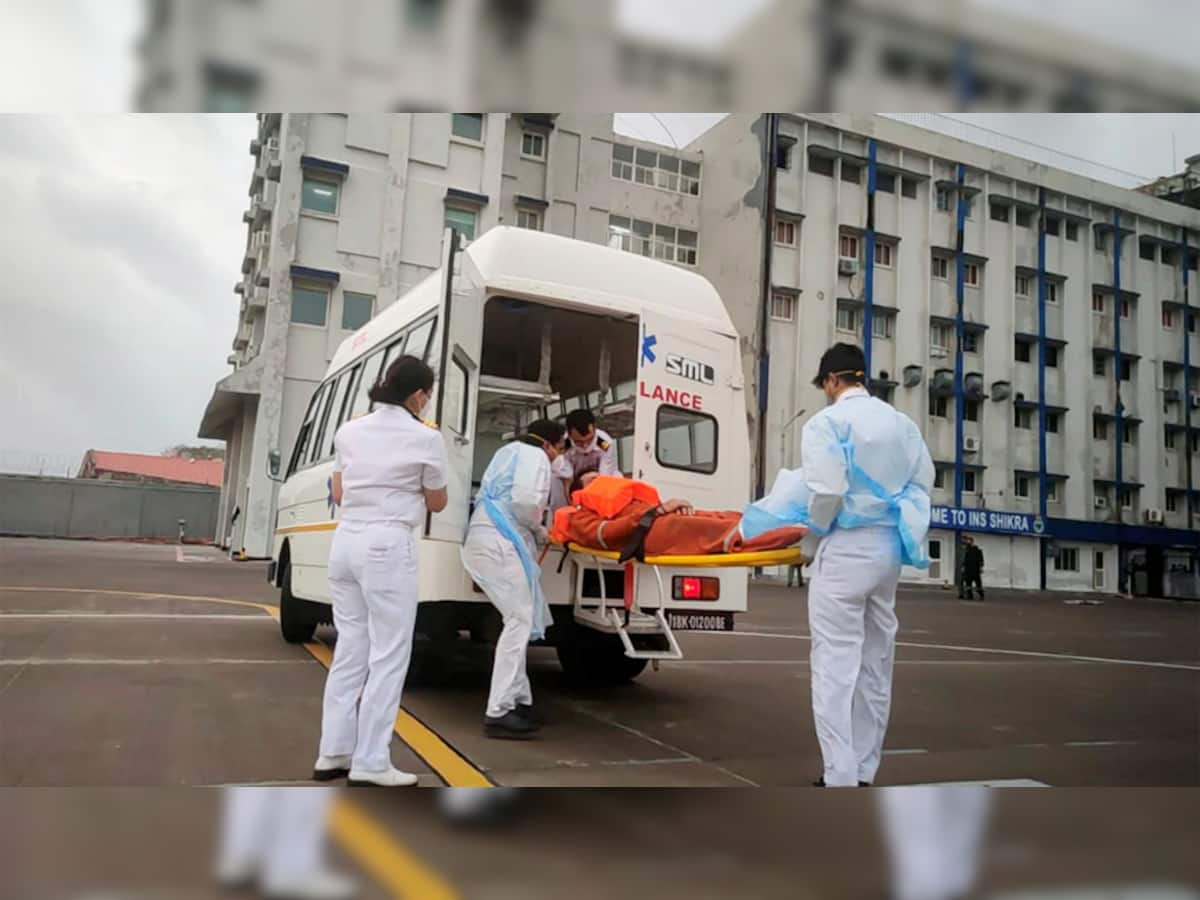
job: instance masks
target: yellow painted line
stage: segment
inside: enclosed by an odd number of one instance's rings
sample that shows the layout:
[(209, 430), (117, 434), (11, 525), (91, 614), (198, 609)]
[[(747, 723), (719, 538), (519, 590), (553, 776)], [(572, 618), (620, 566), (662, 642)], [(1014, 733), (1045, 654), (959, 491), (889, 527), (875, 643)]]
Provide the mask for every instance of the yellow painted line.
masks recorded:
[[(491, 780), (437, 734), (409, 712), (401, 708), (398, 713), (394, 729), (402, 741), (411, 749), (450, 787), (495, 787)], [(333, 653), (326, 644), (311, 642), (304, 645), (310, 654), (328, 668), (332, 664)]]
[(334, 805), (330, 822), (331, 832), (346, 853), (351, 857), (394, 897), (424, 900), (458, 900), (460, 893), (441, 876), (426, 865), (398, 842), (357, 804), (343, 799)]
[(291, 526), (275, 529), (275, 535), (285, 535), (299, 533), (331, 531), (336, 530), (337, 526), (336, 521), (316, 524)]
[[(400, 709), (394, 727), (397, 736), (411, 749), (450, 787), (494, 787), (493, 782), (432, 730), (406, 710)], [(35, 593), (62, 593), (93, 594), (137, 598), (160, 598), (231, 605), (259, 609), (278, 621), (279, 612), (277, 607), (264, 603), (215, 597), (145, 592), (74, 588), (11, 586), (0, 585), (0, 591), (19, 591)], [(305, 649), (328, 669), (332, 663), (333, 653), (324, 643), (310, 642), (304, 645)]]

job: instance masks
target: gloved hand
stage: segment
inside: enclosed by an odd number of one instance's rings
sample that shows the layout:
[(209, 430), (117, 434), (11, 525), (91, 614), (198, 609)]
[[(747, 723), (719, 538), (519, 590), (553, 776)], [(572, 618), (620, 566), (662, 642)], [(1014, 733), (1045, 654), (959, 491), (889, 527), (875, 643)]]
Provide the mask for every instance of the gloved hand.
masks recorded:
[(540, 524), (534, 529), (533, 534), (536, 546), (540, 548), (546, 545), (549, 540), (549, 531), (545, 526)]

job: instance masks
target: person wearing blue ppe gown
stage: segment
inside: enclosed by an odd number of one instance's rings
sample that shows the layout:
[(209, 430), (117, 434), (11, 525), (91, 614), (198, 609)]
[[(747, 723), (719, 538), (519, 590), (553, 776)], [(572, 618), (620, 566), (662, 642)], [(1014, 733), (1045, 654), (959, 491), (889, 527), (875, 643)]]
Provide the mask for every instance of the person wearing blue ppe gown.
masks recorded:
[(781, 472), (771, 494), (747, 508), (742, 527), (747, 539), (781, 525), (805, 525), (810, 529), (801, 546), (813, 569), (808, 595), (813, 713), (825, 771), (816, 786), (864, 786), (873, 783), (879, 766), (890, 709), (896, 632), (895, 596), (902, 566), (929, 567), (925, 540), (930, 521), (930, 493), (935, 473), (931, 456), (917, 426), (909, 418), (865, 390), (865, 359), (860, 347), (839, 342), (823, 355), (814, 385), (824, 390), (829, 405), (806, 423), (801, 438), (802, 472)]
[(496, 452), (484, 474), (461, 555), (465, 569), (501, 614), (504, 625), (496, 647), (491, 684), (484, 721), (484, 732), (489, 738), (528, 739), (539, 729), (539, 718), (533, 708), (532, 693), (526, 670), (526, 652), (529, 641), (543, 638), (550, 621), (550, 611), (541, 590), (537, 547), (548, 537), (544, 520), (551, 491), (551, 464), (565, 448), (565, 426), (550, 420), (538, 420), (529, 426), (525, 433)]

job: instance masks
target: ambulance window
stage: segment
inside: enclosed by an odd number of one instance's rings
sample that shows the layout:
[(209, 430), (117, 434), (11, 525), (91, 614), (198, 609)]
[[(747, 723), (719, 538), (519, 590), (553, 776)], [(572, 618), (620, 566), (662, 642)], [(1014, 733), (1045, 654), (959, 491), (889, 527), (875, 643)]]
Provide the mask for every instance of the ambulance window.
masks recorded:
[(364, 414), (368, 411), (369, 405), (368, 393), (377, 381), (385, 353), (381, 349), (371, 356), (366, 362), (362, 369), (362, 373), (356, 389), (353, 394), (352, 404), (347, 419), (352, 419)]
[(717, 469), (717, 446), (718, 426), (715, 418), (688, 410), (664, 405), (658, 408), (657, 419), (656, 457), (659, 464), (665, 467), (712, 475)]
[(460, 435), (466, 435), (468, 415), (467, 393), (468, 375), (466, 368), (459, 360), (452, 359), (444, 386), (445, 394), (445, 401), (442, 421)]
[[(384, 354), (379, 374), (381, 376), (386, 374), (387, 366), (400, 356), (404, 342), (403, 336), (389, 346)], [(369, 407), (374, 408), (373, 402)]]
[(417, 326), (408, 334), (404, 347), (405, 354), (414, 356), (428, 362), (429, 352), (429, 345), (435, 323), (433, 318)]
[(324, 408), (320, 418), (320, 425), (310, 458), (311, 462), (315, 463), (324, 459), (331, 452), (332, 438), (337, 412), (337, 405), (344, 396), (347, 377), (343, 373), (327, 393), (326, 401), (321, 404)]
[(344, 385), (340, 384), (333, 411), (336, 418), (331, 421), (328, 436), (328, 445), (325, 456), (332, 456), (334, 451), (334, 436), (337, 430), (347, 419), (353, 396), (362, 368), (361, 364), (352, 369), (344, 378)]
[(314, 393), (297, 436), (291, 459), (287, 471), (288, 478), (299, 468), (307, 450), (312, 433), (314, 423), (324, 395), (325, 386), (321, 385)]

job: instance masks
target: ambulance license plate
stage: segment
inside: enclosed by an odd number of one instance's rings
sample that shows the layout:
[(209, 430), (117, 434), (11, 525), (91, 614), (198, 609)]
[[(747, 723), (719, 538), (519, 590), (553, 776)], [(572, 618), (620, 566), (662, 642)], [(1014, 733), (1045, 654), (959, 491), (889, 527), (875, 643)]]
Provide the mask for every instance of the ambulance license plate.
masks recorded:
[(728, 632), (733, 631), (733, 613), (729, 612), (705, 613), (681, 612), (667, 612), (668, 625), (674, 630), (681, 631), (703, 631)]

